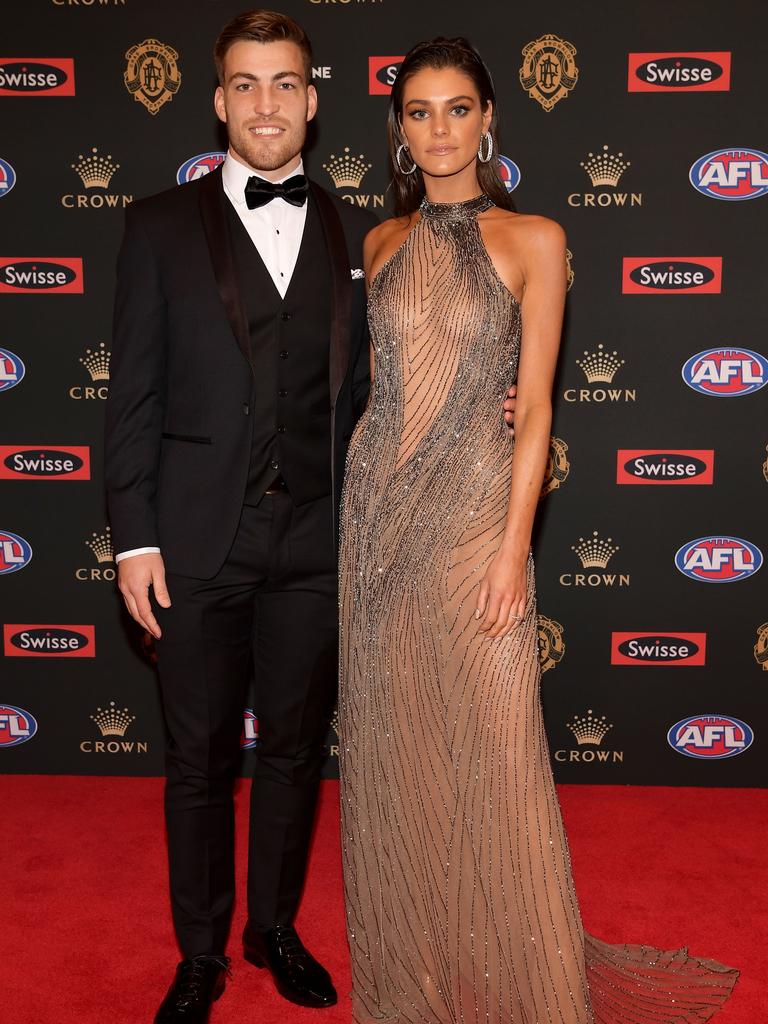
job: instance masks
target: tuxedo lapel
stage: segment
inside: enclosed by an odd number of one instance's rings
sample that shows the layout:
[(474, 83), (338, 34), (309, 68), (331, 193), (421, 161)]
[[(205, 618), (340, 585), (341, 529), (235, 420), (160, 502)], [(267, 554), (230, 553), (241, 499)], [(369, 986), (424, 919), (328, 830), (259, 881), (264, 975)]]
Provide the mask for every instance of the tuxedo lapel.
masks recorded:
[(218, 291), (235, 338), (246, 359), (250, 362), (250, 338), (246, 314), (238, 284), (232, 241), (227, 220), (224, 203), (228, 201), (224, 194), (221, 177), (221, 169), (217, 168), (201, 180), (199, 203), (201, 216)]
[(330, 264), (332, 297), (329, 372), (331, 407), (334, 408), (337, 397), (348, 368), (350, 348), (350, 327), (352, 291), (349, 258), (342, 223), (332, 201), (321, 187), (310, 181), (310, 188), (317, 205), (324, 233)]

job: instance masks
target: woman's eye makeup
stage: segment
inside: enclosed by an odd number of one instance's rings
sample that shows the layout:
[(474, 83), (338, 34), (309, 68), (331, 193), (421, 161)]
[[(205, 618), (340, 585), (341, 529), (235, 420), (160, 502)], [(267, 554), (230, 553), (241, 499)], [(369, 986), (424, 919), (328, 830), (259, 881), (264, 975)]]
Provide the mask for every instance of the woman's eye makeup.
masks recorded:
[[(449, 114), (459, 117), (465, 117), (470, 111), (470, 107), (462, 103), (450, 108)], [(408, 116), (417, 120), (423, 120), (429, 115), (429, 111), (424, 108), (416, 108), (408, 111)]]

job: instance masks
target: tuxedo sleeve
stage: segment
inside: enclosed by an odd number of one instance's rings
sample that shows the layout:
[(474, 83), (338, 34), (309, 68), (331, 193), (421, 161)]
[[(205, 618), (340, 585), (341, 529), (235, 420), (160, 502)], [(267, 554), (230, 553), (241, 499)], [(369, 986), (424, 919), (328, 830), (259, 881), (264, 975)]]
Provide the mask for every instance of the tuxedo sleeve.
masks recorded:
[(166, 326), (166, 305), (161, 286), (158, 262), (137, 209), (127, 207), (124, 237), (118, 258), (109, 392), (106, 410), (105, 450), (105, 475), (108, 507), (115, 551), (159, 546), (156, 514), (156, 501), (165, 394), (167, 333)]

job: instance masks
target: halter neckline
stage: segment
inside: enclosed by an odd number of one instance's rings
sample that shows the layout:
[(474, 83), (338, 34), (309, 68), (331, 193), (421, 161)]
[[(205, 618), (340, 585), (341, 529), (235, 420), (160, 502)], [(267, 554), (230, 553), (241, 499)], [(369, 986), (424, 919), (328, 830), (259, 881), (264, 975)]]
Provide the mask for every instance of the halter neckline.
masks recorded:
[(471, 199), (455, 203), (435, 203), (428, 201), (426, 197), (422, 199), (419, 209), (421, 216), (429, 219), (447, 221), (465, 221), (474, 219), (478, 214), (494, 206), (493, 202), (486, 194), (482, 193)]

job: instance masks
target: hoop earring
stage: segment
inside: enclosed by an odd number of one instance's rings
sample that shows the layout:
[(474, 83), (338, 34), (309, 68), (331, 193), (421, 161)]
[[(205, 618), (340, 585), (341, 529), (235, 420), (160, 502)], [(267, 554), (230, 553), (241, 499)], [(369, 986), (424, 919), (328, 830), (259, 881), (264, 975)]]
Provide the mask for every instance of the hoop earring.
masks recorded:
[[(492, 157), (494, 148), (493, 138), (490, 132), (486, 132), (481, 135), (480, 143), (477, 156), (479, 161), (483, 163), (488, 163)], [(487, 143), (487, 155), (483, 156), (483, 144)]]
[(403, 169), (401, 162), (401, 155), (404, 149), (410, 156), (408, 147), (406, 144), (402, 144), (397, 148), (395, 162), (401, 174), (406, 175), (413, 173), (416, 169), (417, 165), (414, 160), (411, 169)]

